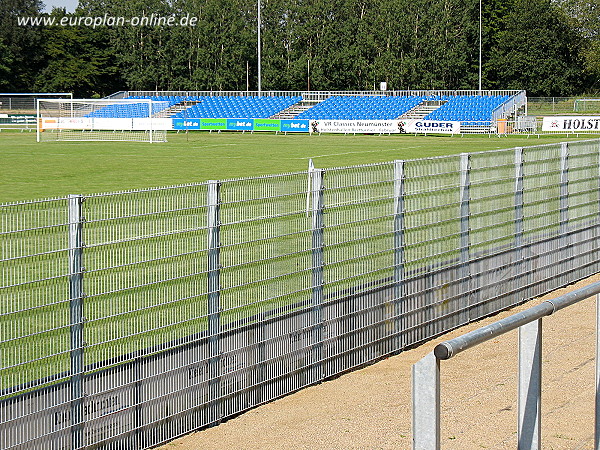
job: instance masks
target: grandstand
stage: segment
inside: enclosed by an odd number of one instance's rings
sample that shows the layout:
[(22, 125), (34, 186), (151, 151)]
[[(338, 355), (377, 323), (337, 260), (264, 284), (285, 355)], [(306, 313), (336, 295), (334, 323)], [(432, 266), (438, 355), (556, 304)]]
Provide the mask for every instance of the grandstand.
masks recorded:
[(479, 123), (490, 124), (492, 119), (494, 110), (510, 99), (509, 95), (501, 95), (499, 96), (441, 96), (435, 100), (440, 101), (440, 106), (423, 118), (427, 120), (455, 120), (467, 123), (463, 125), (476, 125)]
[[(493, 129), (497, 120), (514, 118), (527, 112), (525, 91), (382, 91), (348, 93), (342, 92), (297, 92), (248, 93), (234, 92), (120, 92), (109, 98), (148, 99), (162, 102), (165, 106), (153, 112), (153, 117), (168, 117), (176, 119), (226, 119), (231, 118), (329, 120), (392, 120), (413, 119), (460, 122), (462, 130), (476, 132), (488, 132)], [(144, 116), (148, 111), (137, 111), (138, 106), (143, 109), (144, 105), (132, 105), (106, 108), (94, 112), (95, 117), (135, 117)]]

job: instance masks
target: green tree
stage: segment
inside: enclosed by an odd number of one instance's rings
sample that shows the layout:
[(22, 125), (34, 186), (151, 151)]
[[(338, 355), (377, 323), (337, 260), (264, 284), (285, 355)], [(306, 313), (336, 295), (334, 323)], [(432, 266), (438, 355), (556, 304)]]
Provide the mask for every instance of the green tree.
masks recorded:
[(524, 89), (532, 96), (559, 96), (576, 94), (581, 88), (581, 75), (583, 68), (583, 61), (579, 52), (581, 37), (569, 24), (565, 16), (558, 7), (549, 0), (514, 0), (504, 22), (507, 26), (496, 34), (496, 45), (490, 57), (490, 63), (497, 77), (493, 82), (493, 87), (500, 89)]
[(42, 66), (44, 58), (41, 48), (42, 37), (40, 27), (19, 25), (18, 17), (35, 17), (41, 14), (43, 3), (39, 0), (0, 0), (0, 38), (3, 42), (4, 47), (0, 61), (0, 65), (4, 67), (5, 77), (2, 82), (5, 90), (17, 92), (30, 92), (33, 87), (35, 76)]
[(11, 69), (12, 61), (9, 54), (8, 47), (4, 44), (2, 39), (0, 39), (0, 90), (6, 91), (8, 87), (11, 74)]
[(585, 59), (585, 72), (588, 77), (588, 84), (583, 88), (590, 93), (600, 91), (600, 0), (563, 0), (558, 3), (571, 20), (572, 25), (580, 34), (583, 41), (581, 47), (582, 54)]
[[(46, 65), (39, 73), (35, 81), (35, 89), (44, 92), (71, 92), (78, 97), (105, 96), (119, 89), (122, 82), (119, 76), (117, 65), (105, 30), (84, 26), (48, 26), (42, 30), (43, 40), (43, 51), (47, 61)], [(58, 20), (66, 15), (65, 10), (56, 8), (50, 15)], [(76, 15), (81, 16), (81, 11)]]

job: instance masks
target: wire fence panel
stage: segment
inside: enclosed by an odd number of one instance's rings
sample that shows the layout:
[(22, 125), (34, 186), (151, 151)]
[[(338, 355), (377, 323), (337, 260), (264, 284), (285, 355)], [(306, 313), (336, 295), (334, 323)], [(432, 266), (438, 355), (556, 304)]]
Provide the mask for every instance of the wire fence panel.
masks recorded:
[(469, 218), (470, 228), (471, 272), (471, 316), (480, 317), (500, 310), (515, 303), (514, 293), (521, 285), (520, 271), (515, 268), (513, 252), (517, 246), (515, 234), (517, 229), (515, 216), (516, 204), (515, 198), (517, 194), (515, 178), (515, 150), (501, 150), (488, 155), (479, 153), (470, 155), (471, 162), (470, 181), (470, 214)]
[(577, 255), (577, 263), (572, 263), (570, 268), (572, 272), (571, 277), (582, 278), (585, 273), (598, 271), (598, 261), (595, 255), (598, 249), (598, 229), (596, 225), (598, 221), (598, 206), (600, 199), (600, 192), (597, 177), (600, 172), (600, 148), (597, 142), (569, 143), (568, 176), (568, 228), (574, 230), (575, 237), (571, 239), (571, 255)]
[[(69, 375), (70, 361), (70, 301), (68, 287), (70, 274), (69, 267), (69, 223), (67, 198), (45, 201), (8, 205), (2, 209), (0, 216), (0, 275), (0, 375), (2, 396), (13, 399), (24, 392), (66, 379)], [(45, 396), (41, 399), (34, 398), (27, 402), (11, 401), (0, 409), (0, 447), (4, 448), (7, 442), (25, 442), (31, 439), (28, 428), (35, 428), (35, 423), (45, 419), (62, 400)], [(61, 435), (62, 426), (58, 425), (56, 432)]]
[(324, 356), (326, 362), (322, 376), (333, 375), (388, 353), (393, 349), (390, 339), (394, 336), (394, 312), (391, 293), (381, 289), (391, 283), (394, 267), (393, 224), (393, 206), (394, 192), (392, 163), (368, 166), (335, 169), (325, 171), (323, 202), (326, 206), (323, 213), (324, 269)]
[(408, 342), (413, 344), (439, 333), (447, 323), (451, 329), (461, 322), (460, 313), (465, 311), (465, 299), (456, 294), (467, 292), (468, 278), (458, 270), (461, 247), (460, 156), (446, 158), (406, 161), (405, 167), (404, 224), (406, 293), (408, 297), (409, 333)]
[(113, 448), (154, 446), (184, 433), (213, 424), (255, 406), (395, 352), (467, 323), (599, 271), (600, 177), (600, 141), (596, 140), (332, 169), (311, 168), (308, 172), (201, 184), (0, 205), (0, 349), (1, 355), (0, 448)]
[(88, 197), (84, 203), (85, 229), (84, 238), (85, 244), (86, 364), (111, 361), (120, 357), (131, 358), (130, 354), (188, 336), (206, 329), (207, 312), (205, 304), (207, 268), (206, 261), (206, 185), (199, 185), (174, 189), (165, 189)]

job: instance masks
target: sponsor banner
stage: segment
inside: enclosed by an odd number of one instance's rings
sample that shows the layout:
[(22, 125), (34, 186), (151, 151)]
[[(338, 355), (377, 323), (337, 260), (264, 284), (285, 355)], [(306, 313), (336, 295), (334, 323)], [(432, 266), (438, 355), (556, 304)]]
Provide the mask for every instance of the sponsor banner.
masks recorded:
[(309, 132), (309, 120), (281, 120), (281, 127), (280, 131), (285, 132)]
[(460, 132), (460, 121), (423, 120), (417, 119), (412, 119), (410, 120), (401, 120), (397, 121), (399, 132), (412, 133), (436, 133), (454, 134)]
[(542, 127), (542, 131), (579, 132), (600, 132), (600, 116), (556, 116), (554, 117), (543, 117)]
[(255, 119), (254, 124), (254, 131), (281, 131), (281, 120), (275, 119)]
[(460, 122), (456, 121), (436, 121), (412, 119), (410, 120), (319, 120), (311, 121), (311, 131), (322, 133), (349, 133), (382, 134), (411, 133), (441, 133), (452, 134), (460, 132)]
[(75, 129), (92, 130), (92, 118), (42, 118), (41, 129)]
[(254, 119), (227, 119), (227, 130), (238, 131), (250, 131), (254, 130)]
[(12, 114), (0, 114), (0, 124), (36, 124), (36, 115)]
[(378, 134), (383, 133), (399, 133), (397, 121), (387, 120), (313, 120), (311, 123), (311, 131), (319, 133), (365, 133), (367, 134), (374, 133)]
[(227, 130), (227, 119), (222, 118), (218, 119), (200, 118), (200, 130)]
[(133, 130), (173, 130), (173, 120), (170, 118), (134, 118), (126, 120), (131, 120)]
[(172, 119), (173, 122), (172, 129), (177, 130), (217, 130), (240, 131), (264, 131), (287, 132), (309, 132), (309, 120), (289, 120), (267, 119), (238, 118), (196, 119), (177, 119)]
[(177, 130), (200, 130), (200, 119), (173, 119), (173, 124), (172, 129)]
[(60, 129), (89, 130), (117, 130), (121, 131), (140, 130), (169, 130), (173, 129), (173, 120), (169, 118), (88, 118), (83, 117), (81, 118), (43, 118), (41, 121), (41, 129), (45, 130)]
[(288, 132), (309, 132), (309, 120), (252, 119), (235, 119), (219, 118), (215, 119), (201, 118), (184, 119), (158, 118), (42, 118), (41, 129), (72, 129), (95, 130), (146, 130), (150, 129), (159, 130), (218, 130), (241, 131), (265, 131)]
[(134, 129), (133, 124), (133, 120), (130, 118), (92, 118), (92, 128), (95, 130), (109, 130), (130, 131)]

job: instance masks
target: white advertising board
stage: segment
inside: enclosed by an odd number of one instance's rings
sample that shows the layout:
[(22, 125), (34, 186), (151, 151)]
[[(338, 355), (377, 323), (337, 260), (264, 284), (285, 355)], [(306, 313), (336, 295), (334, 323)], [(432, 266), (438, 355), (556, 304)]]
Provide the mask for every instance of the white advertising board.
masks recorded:
[(351, 134), (356, 133), (377, 134), (398, 133), (399, 131), (397, 121), (387, 120), (315, 120), (311, 122), (311, 131), (318, 133), (338, 133)]
[(460, 132), (460, 122), (454, 121), (437, 121), (414, 119), (408, 120), (317, 120), (311, 121), (311, 131), (314, 133), (338, 133), (351, 134), (355, 133), (374, 134), (422, 133), (435, 133), (454, 134)]
[(553, 117), (543, 117), (542, 127), (542, 131), (567, 132), (600, 132), (600, 116), (555, 116)]
[(429, 120), (415, 119), (411, 119), (409, 120), (401, 120), (397, 122), (403, 127), (405, 133), (438, 133), (451, 134), (460, 133), (460, 121)]
[(60, 129), (89, 130), (117, 130), (121, 131), (132, 130), (169, 130), (173, 129), (173, 120), (169, 118), (88, 118), (83, 117), (79, 118), (66, 118), (42, 118), (41, 129), (45, 130)]

